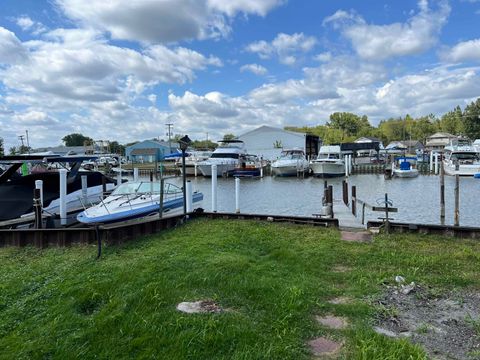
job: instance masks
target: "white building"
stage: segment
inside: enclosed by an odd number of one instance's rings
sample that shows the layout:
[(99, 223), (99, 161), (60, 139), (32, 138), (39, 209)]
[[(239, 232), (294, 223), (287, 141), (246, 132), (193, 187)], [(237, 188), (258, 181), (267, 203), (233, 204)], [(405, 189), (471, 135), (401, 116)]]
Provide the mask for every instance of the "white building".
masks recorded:
[(238, 139), (243, 141), (245, 143), (245, 147), (248, 153), (257, 155), (267, 160), (273, 160), (279, 157), (282, 149), (291, 149), (296, 148), (303, 149), (308, 156), (315, 158), (318, 153), (320, 142), (318, 136), (303, 133), (288, 131), (281, 129), (268, 126), (262, 126), (239, 136)]

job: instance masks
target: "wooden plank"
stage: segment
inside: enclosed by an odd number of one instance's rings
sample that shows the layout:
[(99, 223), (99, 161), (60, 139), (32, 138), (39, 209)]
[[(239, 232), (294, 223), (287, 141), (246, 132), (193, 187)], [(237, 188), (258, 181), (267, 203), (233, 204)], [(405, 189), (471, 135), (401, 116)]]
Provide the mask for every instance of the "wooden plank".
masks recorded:
[[(379, 207), (373, 206), (372, 209), (374, 211), (380, 211), (385, 212), (387, 209), (386, 207)], [(388, 207), (388, 210), (390, 212), (398, 212), (398, 208)]]

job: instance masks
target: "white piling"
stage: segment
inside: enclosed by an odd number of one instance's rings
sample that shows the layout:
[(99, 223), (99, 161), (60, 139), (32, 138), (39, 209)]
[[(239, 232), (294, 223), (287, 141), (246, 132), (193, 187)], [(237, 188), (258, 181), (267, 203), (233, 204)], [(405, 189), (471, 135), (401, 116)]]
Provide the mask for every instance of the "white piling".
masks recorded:
[(212, 187), (212, 212), (217, 212), (217, 165), (213, 164), (211, 167)]
[(65, 169), (59, 169), (60, 183), (60, 213), (61, 225), (66, 225), (67, 221), (66, 197), (67, 193), (67, 170)]
[(86, 206), (87, 203), (88, 196), (87, 183), (87, 177), (86, 175), (82, 175), (81, 177), (81, 181), (82, 195), (83, 201)]
[(437, 153), (435, 153), (435, 174), (438, 175), (439, 171), (439, 154)]
[(260, 169), (260, 177), (263, 178), (264, 176), (264, 171), (263, 164), (261, 164)]
[(136, 182), (138, 181), (139, 174), (139, 170), (138, 168), (134, 168), (133, 171), (133, 181)]
[(195, 162), (194, 167), (194, 176), (197, 177), (198, 176), (198, 172), (197, 165)]
[(35, 183), (35, 188), (40, 190), (40, 193), (41, 205), (43, 209), (43, 181), (41, 180), (36, 180)]
[(186, 183), (186, 209), (187, 213), (189, 213), (193, 211), (193, 195), (192, 184), (190, 180), (189, 179)]
[(121, 170), (120, 170), (117, 175), (117, 186), (121, 184), (122, 182), (122, 177)]
[(350, 176), (352, 173), (352, 155), (350, 155), (352, 154), (348, 155), (348, 172)]
[(433, 171), (433, 151), (431, 151), (430, 154), (429, 169), (431, 174)]
[(240, 213), (240, 178), (236, 177), (235, 180), (235, 211), (236, 213)]

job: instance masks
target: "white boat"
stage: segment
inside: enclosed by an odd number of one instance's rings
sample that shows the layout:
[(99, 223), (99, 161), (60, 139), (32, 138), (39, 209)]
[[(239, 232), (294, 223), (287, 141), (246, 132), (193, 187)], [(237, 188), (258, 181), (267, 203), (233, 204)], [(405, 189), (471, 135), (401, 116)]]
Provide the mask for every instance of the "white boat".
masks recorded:
[(400, 157), (396, 158), (392, 166), (392, 173), (394, 177), (405, 178), (410, 178), (417, 177), (419, 174), (417, 167), (416, 169), (416, 165), (417, 157), (407, 157), (403, 156), (405, 157)]
[[(479, 155), (474, 146), (471, 145), (469, 141), (463, 139), (459, 139), (456, 141), (452, 141), (449, 146), (444, 147), (444, 158), (443, 162), (445, 174), (448, 175), (473, 176), (480, 172), (480, 162)], [(458, 164), (458, 169), (456, 168)]]
[[(208, 159), (212, 155), (212, 151), (188, 151), (188, 156), (185, 157), (185, 169), (186, 175), (192, 175), (190, 176), (202, 174), (198, 168), (198, 164)], [(180, 169), (181, 174), (183, 174), (182, 157), (176, 159), (176, 166)], [(194, 171), (197, 166), (197, 174)]]
[[(156, 182), (139, 182), (129, 182), (119, 185), (108, 197), (104, 199), (98, 204), (85, 210), (77, 215), (77, 220), (82, 223), (89, 224), (110, 223), (144, 217), (153, 214), (158, 214), (160, 209), (160, 183)], [(165, 183), (163, 194), (163, 213), (171, 214), (179, 210), (183, 210), (183, 192), (181, 188), (169, 183)], [(193, 202), (197, 202), (203, 200), (203, 194), (199, 192), (193, 192)]]
[(314, 176), (321, 177), (339, 177), (345, 175), (345, 162), (343, 158), (341, 150), (339, 145), (332, 145), (330, 146), (321, 146), (319, 153), (316, 159), (312, 160), (310, 163), (310, 167)]
[(281, 152), (280, 157), (276, 160), (272, 162), (271, 167), (273, 175), (280, 176), (296, 176), (299, 174), (303, 174), (309, 172), (309, 163), (305, 156), (305, 152), (301, 149), (286, 149)]
[(222, 176), (232, 170), (240, 166), (240, 156), (246, 154), (243, 141), (237, 140), (226, 140), (220, 142), (220, 146), (215, 150), (207, 160), (198, 163), (197, 167), (204, 176), (210, 177), (212, 176), (211, 167), (213, 165), (217, 165), (217, 176)]

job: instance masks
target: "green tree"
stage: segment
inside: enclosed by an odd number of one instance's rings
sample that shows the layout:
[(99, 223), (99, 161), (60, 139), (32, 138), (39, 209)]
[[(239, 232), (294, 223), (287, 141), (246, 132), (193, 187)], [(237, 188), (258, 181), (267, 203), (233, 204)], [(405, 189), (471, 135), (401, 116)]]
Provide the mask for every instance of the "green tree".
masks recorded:
[(462, 110), (459, 105), (455, 109), (443, 115), (439, 121), (437, 122), (437, 126), (438, 130), (449, 133), (457, 135), (465, 133), (464, 124)]
[[(331, 129), (341, 130), (342, 134), (341, 141), (349, 141), (353, 140), (358, 137), (361, 132), (362, 136), (366, 136), (371, 133), (372, 128), (370, 124), (366, 115), (361, 116), (361, 117), (355, 114), (346, 112), (336, 112), (332, 114), (331, 113), (329, 122), (327, 123), (327, 127)], [(335, 138), (337, 133), (329, 134), (328, 134), (328, 130), (326, 135), (332, 135), (335, 134)]]
[(226, 141), (232, 140), (236, 139), (236, 136), (234, 134), (230, 133), (227, 134), (226, 133), (223, 137), (223, 140)]
[(9, 155), (15, 155), (19, 154), (19, 153), (16, 147), (14, 146), (12, 147), (10, 147), (9, 150)]
[(209, 140), (194, 140), (192, 143), (192, 147), (195, 149), (199, 150), (206, 149), (211, 149), (211, 150), (215, 149), (218, 145), (218, 144), (213, 142)]
[(62, 140), (64, 142), (65, 146), (83, 146), (85, 141), (93, 142), (91, 141), (94, 141), (90, 138), (83, 135), (79, 133), (73, 133), (63, 137)]
[(110, 152), (115, 154), (122, 155), (122, 157), (125, 153), (125, 146), (120, 144), (116, 141), (112, 141), (108, 143), (110, 148), (109, 150)]
[(480, 138), (480, 98), (465, 107), (463, 114), (463, 121), (465, 133), (469, 138), (473, 140)]

